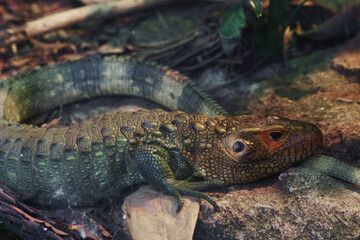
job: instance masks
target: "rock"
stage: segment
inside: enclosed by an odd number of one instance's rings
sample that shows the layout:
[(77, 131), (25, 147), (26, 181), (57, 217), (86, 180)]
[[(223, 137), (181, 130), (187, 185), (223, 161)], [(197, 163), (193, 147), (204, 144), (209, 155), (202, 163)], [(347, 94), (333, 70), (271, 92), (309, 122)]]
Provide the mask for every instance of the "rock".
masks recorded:
[(200, 218), (196, 230), (194, 239), (320, 239), (358, 239), (360, 230), (360, 194), (354, 188), (335, 179), (318, 173), (306, 168), (298, 168), (289, 170), (279, 175), (279, 181), (268, 186), (249, 190), (244, 188), (231, 192), (216, 200), (220, 207), (220, 211), (211, 215), (204, 210), (201, 211)]
[(211, 68), (209, 68), (203, 71), (199, 77), (198, 76), (197, 82), (201, 88), (207, 91), (208, 90), (222, 85), (231, 80), (229, 75), (229, 71), (224, 68), (222, 68), (218, 66)]
[(345, 45), (344, 45), (342, 49), (336, 57), (332, 60), (333, 64), (333, 66), (336, 70), (345, 74), (353, 80), (356, 81), (360, 81), (360, 49), (359, 45), (360, 39), (360, 34), (358, 34), (358, 36), (351, 40)]
[(359, 154), (358, 147), (360, 139), (360, 103), (360, 82), (358, 81), (360, 74), (358, 60), (360, 52), (359, 36), (347, 42), (340, 48), (335, 48), (322, 51), (316, 52), (308, 56), (291, 60), (288, 65), (291, 66), (274, 76), (261, 82), (262, 89), (258, 89), (257, 95), (253, 95), (252, 99), (248, 105), (248, 110), (253, 114), (273, 114), (314, 123), (323, 131), (325, 151), (331, 156), (351, 162), (356, 162), (359, 158)]
[(174, 197), (161, 193), (148, 186), (142, 187), (142, 188), (125, 198), (122, 209), (126, 218), (126, 225), (133, 239), (138, 240), (147, 239), (158, 240), (156, 239), (162, 240), (166, 239), (171, 240), (191, 240), (192, 238), (199, 211), (199, 202), (196, 198), (184, 196), (184, 205), (182, 209), (179, 213), (176, 213), (177, 203)]

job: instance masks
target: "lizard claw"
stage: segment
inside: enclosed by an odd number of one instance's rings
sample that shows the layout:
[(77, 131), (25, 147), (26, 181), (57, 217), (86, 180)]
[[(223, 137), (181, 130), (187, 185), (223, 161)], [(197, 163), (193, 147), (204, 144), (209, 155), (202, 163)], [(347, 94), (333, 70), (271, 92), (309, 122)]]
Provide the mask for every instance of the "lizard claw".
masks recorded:
[(182, 202), (178, 202), (178, 207), (176, 211), (177, 215), (182, 209), (184, 204)]

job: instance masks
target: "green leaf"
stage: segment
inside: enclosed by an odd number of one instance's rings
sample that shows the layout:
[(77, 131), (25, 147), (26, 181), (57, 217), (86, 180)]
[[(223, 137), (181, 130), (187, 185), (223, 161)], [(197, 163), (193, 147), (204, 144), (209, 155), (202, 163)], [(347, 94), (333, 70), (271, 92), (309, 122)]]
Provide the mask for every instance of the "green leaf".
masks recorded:
[(228, 38), (229, 39), (240, 35), (241, 33), (240, 28), (244, 27), (246, 24), (246, 19), (244, 11), (243, 6), (242, 4), (238, 4), (228, 9), (224, 12), (223, 19), (222, 23), (219, 29), (219, 35), (224, 38)]
[(247, 0), (250, 5), (253, 9), (255, 13), (257, 18), (261, 17), (262, 15), (262, 7), (261, 9), (262, 0)]

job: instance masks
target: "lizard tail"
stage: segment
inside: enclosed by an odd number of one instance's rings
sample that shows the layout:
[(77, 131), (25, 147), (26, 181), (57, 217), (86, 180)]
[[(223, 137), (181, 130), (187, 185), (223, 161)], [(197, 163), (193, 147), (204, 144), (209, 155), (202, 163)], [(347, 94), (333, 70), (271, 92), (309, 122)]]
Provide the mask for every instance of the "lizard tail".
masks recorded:
[(351, 183), (357, 185), (355, 186), (360, 186), (360, 169), (345, 162), (339, 160), (333, 157), (322, 155), (318, 155), (311, 158), (307, 161), (306, 166), (310, 168), (323, 173), (329, 176), (335, 177), (340, 179)]
[(132, 58), (113, 56), (96, 56), (89, 57), (75, 61), (68, 61), (60, 64), (48, 66), (19, 74), (10, 79), (10, 88), (5, 103), (5, 116), (8, 120), (20, 122), (40, 112), (72, 102), (103, 96), (120, 95), (141, 97), (159, 104), (172, 110), (180, 110), (190, 113), (201, 113), (213, 117), (220, 115), (227, 115), (227, 112), (213, 100), (191, 80), (185, 76), (175, 71), (163, 66), (150, 62), (145, 62)]

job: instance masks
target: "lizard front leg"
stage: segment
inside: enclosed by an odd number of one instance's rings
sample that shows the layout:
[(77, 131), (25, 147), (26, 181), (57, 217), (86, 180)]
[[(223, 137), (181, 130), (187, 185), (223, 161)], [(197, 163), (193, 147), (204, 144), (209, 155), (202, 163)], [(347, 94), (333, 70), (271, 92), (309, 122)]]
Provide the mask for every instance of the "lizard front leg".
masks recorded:
[(165, 148), (155, 145), (144, 145), (136, 147), (134, 154), (134, 159), (136, 160), (139, 170), (145, 179), (152, 185), (167, 194), (174, 196), (178, 203), (177, 213), (181, 210), (183, 205), (183, 200), (180, 193), (196, 197), (202, 198), (209, 202), (216, 210), (217, 208), (216, 203), (211, 196), (193, 189), (203, 189), (218, 186), (223, 187), (223, 183), (215, 181), (192, 182), (188, 182), (184, 180), (179, 180), (175, 179), (175, 176), (168, 163), (170, 159), (170, 154)]

